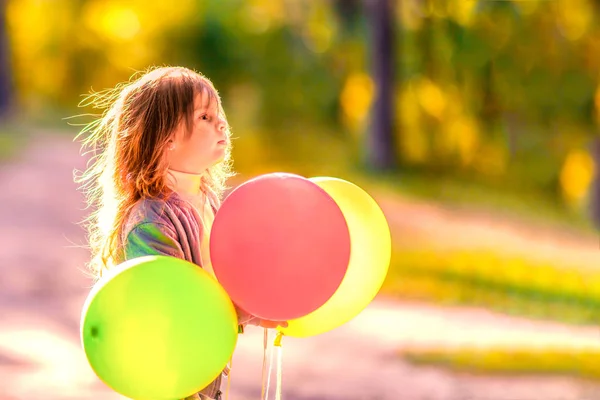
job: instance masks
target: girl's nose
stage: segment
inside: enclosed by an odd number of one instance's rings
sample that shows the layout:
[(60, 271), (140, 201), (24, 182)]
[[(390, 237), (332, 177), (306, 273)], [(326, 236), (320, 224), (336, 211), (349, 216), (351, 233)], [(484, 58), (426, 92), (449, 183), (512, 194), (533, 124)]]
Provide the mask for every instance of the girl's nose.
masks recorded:
[(225, 131), (227, 126), (227, 125), (224, 119), (220, 118), (219, 117), (218, 124), (218, 130), (221, 131)]

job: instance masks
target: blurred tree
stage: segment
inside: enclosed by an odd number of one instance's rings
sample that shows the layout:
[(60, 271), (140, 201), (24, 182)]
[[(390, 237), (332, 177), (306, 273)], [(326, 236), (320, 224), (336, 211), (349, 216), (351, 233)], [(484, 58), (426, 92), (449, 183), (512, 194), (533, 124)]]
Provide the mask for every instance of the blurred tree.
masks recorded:
[(593, 225), (597, 230), (600, 230), (600, 137), (596, 137), (592, 140), (590, 152), (594, 162), (595, 170), (590, 189), (590, 214)]
[[(110, 87), (148, 65), (173, 64), (190, 66), (207, 74), (224, 94), (228, 113), (241, 138), (240, 149), (251, 143), (273, 161), (314, 157), (311, 144), (334, 138), (343, 153), (361, 143), (360, 155), (373, 170), (391, 169), (399, 160), (419, 170), (462, 175), (490, 182), (540, 189), (554, 196), (565, 190), (578, 196), (588, 188), (588, 159), (568, 154), (580, 149), (600, 123), (600, 55), (599, 0), (513, 1), (499, 2), (467, 0), (179, 0), (176, 7), (159, 0), (0, 0), (0, 113), (17, 97), (24, 110), (37, 113), (48, 106), (70, 106), (80, 93)], [(404, 100), (394, 107), (394, 93)], [(600, 206), (596, 205), (597, 220), (600, 225)], [(581, 176), (575, 186), (570, 176)], [(600, 177), (596, 184), (600, 200)]]
[(489, 60), (485, 64), (481, 71), (481, 108), (480, 115), (484, 123), (488, 129), (492, 129), (498, 122), (501, 109), (495, 92), (494, 83), (494, 60)]
[(359, 23), (362, 10), (361, 9), (361, 0), (334, 0), (334, 7), (336, 11), (339, 16), (345, 31), (351, 31), (355, 29)]
[(394, 40), (394, 12), (391, 0), (367, 0), (367, 11), (369, 22), (370, 34), (371, 66), (373, 78), (375, 85), (375, 96), (371, 111), (371, 126), (368, 138), (367, 161), (369, 167), (378, 170), (389, 170), (396, 167), (396, 155), (395, 151), (393, 118), (394, 112), (394, 71), (395, 67)]
[(7, 30), (6, 11), (7, 4), (5, 0), (0, 0), (0, 118), (6, 116), (12, 104), (12, 96), (11, 73), (9, 55)]
[[(484, 130), (490, 138), (494, 138), (496, 132), (500, 129), (501, 119), (506, 109), (500, 102), (495, 82), (498, 73), (495, 59), (498, 53), (491, 52), (485, 61), (480, 71), (480, 104), (479, 117)], [(511, 37), (510, 24), (510, 18), (515, 16), (509, 14), (513, 4), (509, 2), (490, 2), (487, 6), (486, 14), (490, 17), (489, 21), (499, 21), (492, 25), (488, 25), (488, 29), (490, 36), (495, 33), (498, 38), (498, 42), (503, 43), (497, 45), (499, 49), (495, 51), (500, 52), (507, 43)], [(506, 131), (505, 137), (509, 155), (514, 156), (515, 150), (514, 148), (516, 139), (514, 136), (515, 129)]]

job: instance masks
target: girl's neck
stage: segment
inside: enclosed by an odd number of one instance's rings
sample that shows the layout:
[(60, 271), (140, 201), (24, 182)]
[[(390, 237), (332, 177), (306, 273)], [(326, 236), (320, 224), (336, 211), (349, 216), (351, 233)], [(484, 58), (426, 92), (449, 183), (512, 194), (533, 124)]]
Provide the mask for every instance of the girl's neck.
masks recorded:
[(168, 171), (169, 181), (170, 187), (180, 195), (189, 196), (195, 197), (203, 194), (202, 187), (202, 174), (198, 174), (190, 173), (169, 169)]

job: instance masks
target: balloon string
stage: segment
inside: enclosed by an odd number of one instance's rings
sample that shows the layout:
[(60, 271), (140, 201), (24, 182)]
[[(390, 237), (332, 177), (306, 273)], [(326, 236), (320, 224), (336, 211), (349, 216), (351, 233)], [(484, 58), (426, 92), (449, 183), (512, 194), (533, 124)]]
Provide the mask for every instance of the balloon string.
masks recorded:
[[(229, 396), (230, 392), (232, 375), (233, 363), (233, 354), (230, 359), (228, 364), (225, 369), (225, 374), (227, 377), (227, 382), (225, 396), (225, 400), (229, 400)], [(239, 324), (238, 327), (238, 334), (242, 334), (244, 333), (244, 329), (243, 325)]]
[(227, 376), (227, 382), (225, 396), (225, 400), (229, 400), (229, 396), (231, 384), (231, 380), (233, 367), (233, 355), (229, 362), (229, 370)]
[(263, 351), (263, 355), (262, 376), (261, 399), (267, 399), (268, 387), (268, 380), (267, 382), (268, 377), (266, 373), (267, 371), (267, 358), (268, 336), (268, 332), (267, 328), (264, 328)]
[(273, 358), (274, 352), (271, 348), (269, 360), (269, 365), (267, 377), (266, 391), (265, 394), (265, 400), (268, 400), (268, 396), (270, 387), (270, 379), (272, 374)]
[(281, 341), (283, 336), (283, 332), (279, 332), (276, 337), (274, 344), (277, 352), (277, 366), (276, 389), (276, 396), (275, 400), (281, 400), (282, 394), (282, 348)]

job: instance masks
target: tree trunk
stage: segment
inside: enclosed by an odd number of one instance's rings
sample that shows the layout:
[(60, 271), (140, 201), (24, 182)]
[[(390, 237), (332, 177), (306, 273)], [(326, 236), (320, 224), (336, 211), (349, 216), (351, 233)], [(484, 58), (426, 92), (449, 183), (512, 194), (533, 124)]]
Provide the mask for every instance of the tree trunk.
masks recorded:
[(12, 105), (12, 96), (11, 73), (9, 56), (8, 41), (6, 17), (6, 0), (0, 0), (0, 118), (5, 117), (8, 113)]
[(590, 153), (594, 161), (595, 169), (595, 174), (592, 181), (590, 189), (591, 191), (589, 198), (590, 198), (590, 214), (593, 224), (596, 229), (600, 230), (600, 136), (593, 139), (591, 144)]
[(371, 68), (375, 86), (375, 97), (371, 112), (371, 125), (368, 140), (367, 161), (370, 168), (380, 171), (396, 168), (396, 156), (394, 140), (394, 19), (392, 0), (366, 0), (370, 32)]

